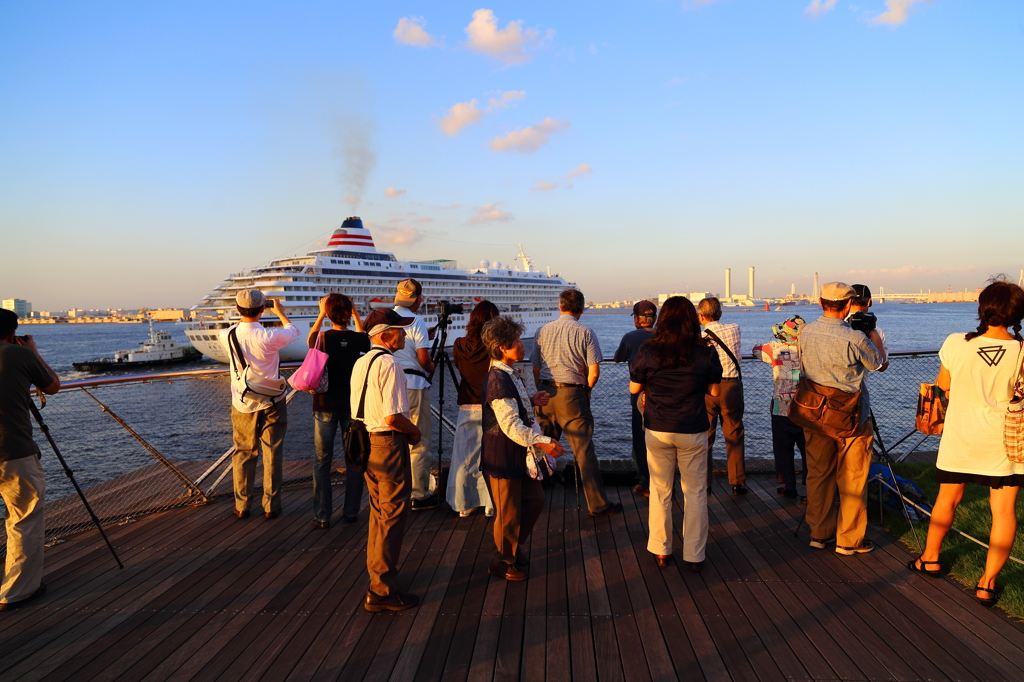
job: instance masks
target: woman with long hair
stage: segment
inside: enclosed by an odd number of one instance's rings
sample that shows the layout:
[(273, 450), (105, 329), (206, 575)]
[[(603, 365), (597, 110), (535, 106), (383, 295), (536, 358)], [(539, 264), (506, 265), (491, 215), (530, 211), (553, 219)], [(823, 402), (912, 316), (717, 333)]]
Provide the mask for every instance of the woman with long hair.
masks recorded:
[[(314, 527), (324, 529), (329, 527), (333, 509), (331, 481), (334, 443), (339, 427), (343, 434), (348, 428), (350, 421), (350, 381), (354, 364), (359, 357), (370, 349), (369, 337), (364, 333), (358, 314), (351, 299), (341, 293), (333, 293), (320, 299), (318, 317), (311, 327), (307, 340), (309, 348), (316, 347), (322, 334), (321, 348), (327, 355), (328, 389), (326, 393), (313, 395), (314, 441), (313, 499)], [(354, 522), (359, 514), (363, 487), (363, 476), (351, 467), (346, 467), (346, 489), (343, 518), (348, 523)], [(325, 317), (331, 321), (331, 330), (320, 332)], [(349, 329), (350, 320), (354, 325), (355, 331)]]
[(943, 344), (939, 355), (941, 363), (936, 384), (948, 393), (948, 405), (936, 463), (939, 489), (930, 520), (925, 551), (907, 565), (911, 570), (935, 577), (941, 576), (940, 551), (968, 482), (988, 486), (992, 519), (986, 565), (975, 591), (975, 598), (983, 604), (992, 605), (997, 601), (996, 579), (1008, 558), (1016, 536), (1016, 501), (1019, 488), (1024, 482), (1024, 464), (1013, 464), (1006, 456), (1003, 441), (1004, 414), (1013, 394), (1013, 386), (1022, 362), (1021, 320), (1024, 316), (1024, 290), (1011, 282), (996, 278), (979, 295), (978, 319), (980, 323), (976, 331), (950, 335)]
[(480, 453), (482, 432), (481, 417), (481, 386), (490, 366), (490, 356), (481, 341), (481, 331), (485, 323), (499, 315), (497, 307), (490, 301), (482, 300), (473, 308), (466, 329), (466, 336), (455, 341), (453, 349), (453, 361), (461, 376), (457, 399), (459, 414), (453, 448), (446, 494), (448, 504), (463, 517), (470, 516), (478, 507), (484, 507), (488, 516), (493, 514), (492, 504), (480, 467)]
[(650, 475), (649, 533), (648, 550), (655, 556), (659, 566), (667, 566), (672, 559), (673, 539), (671, 506), (674, 475), (678, 468), (684, 500), (683, 537), (683, 559), (694, 572), (702, 569), (708, 530), (707, 493), (707, 434), (709, 422), (704, 395), (718, 396), (723, 369), (716, 352), (702, 341), (696, 310), (688, 298), (675, 296), (668, 299), (662, 307), (657, 329), (653, 337), (642, 345), (630, 366), (630, 392), (641, 395)]

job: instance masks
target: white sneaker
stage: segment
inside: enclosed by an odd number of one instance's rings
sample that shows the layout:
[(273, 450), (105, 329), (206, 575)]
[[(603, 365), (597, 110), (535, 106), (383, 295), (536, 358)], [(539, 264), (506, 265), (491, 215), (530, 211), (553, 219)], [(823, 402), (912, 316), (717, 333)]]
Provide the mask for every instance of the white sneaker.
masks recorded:
[(488, 507), (486, 508), (485, 509), (485, 517), (492, 517), (494, 516), (494, 512), (493, 508)]
[(469, 510), (460, 511), (459, 514), (460, 518), (466, 518), (472, 516), (474, 510), (471, 509)]

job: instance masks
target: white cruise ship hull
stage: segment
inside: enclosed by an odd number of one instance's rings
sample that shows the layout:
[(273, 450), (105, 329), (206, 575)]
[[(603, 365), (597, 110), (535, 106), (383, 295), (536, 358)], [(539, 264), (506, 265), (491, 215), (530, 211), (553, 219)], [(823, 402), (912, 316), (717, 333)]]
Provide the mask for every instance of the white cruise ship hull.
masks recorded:
[[(562, 290), (573, 285), (562, 278), (533, 270), (532, 261), (520, 250), (521, 265), (510, 266), (482, 261), (479, 268), (458, 269), (452, 261), (400, 261), (391, 253), (376, 251), (371, 233), (358, 218), (349, 218), (333, 234), (326, 247), (313, 250), (303, 257), (277, 259), (264, 266), (230, 276), (192, 309), (195, 321), (185, 331), (186, 337), (203, 355), (223, 363), (229, 362), (228, 351), (219, 341), (219, 331), (240, 320), (234, 305), (235, 294), (242, 289), (255, 288), (274, 298), (301, 332), (300, 337), (280, 352), (283, 361), (302, 361), (307, 351), (306, 338), (318, 312), (318, 300), (331, 293), (341, 293), (351, 297), (362, 317), (375, 307), (390, 307), (399, 282), (408, 278), (415, 278), (423, 287), (424, 302), (419, 312), (429, 329), (437, 324), (437, 304), (441, 301), (462, 305), (466, 313), (452, 316), (446, 346), (463, 336), (470, 312), (478, 301), (487, 300), (495, 304), (501, 313), (519, 321), (524, 327), (523, 338), (532, 338), (539, 327), (559, 317), (558, 298)], [(265, 311), (261, 321), (267, 326), (279, 326), (278, 317)]]

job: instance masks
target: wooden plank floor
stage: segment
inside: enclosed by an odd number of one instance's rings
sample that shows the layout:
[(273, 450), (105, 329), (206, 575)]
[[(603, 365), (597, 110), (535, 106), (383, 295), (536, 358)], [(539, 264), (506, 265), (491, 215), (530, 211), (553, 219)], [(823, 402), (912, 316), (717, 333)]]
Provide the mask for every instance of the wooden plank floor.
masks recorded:
[(455, 680), (750, 680), (1024, 680), (1024, 627), (978, 604), (957, 584), (911, 574), (903, 567), (911, 555), (873, 527), (868, 534), (879, 548), (869, 555), (847, 557), (808, 548), (806, 527), (798, 539), (792, 534), (803, 507), (775, 496), (771, 476), (752, 479), (750, 496), (736, 499), (719, 479), (710, 502), (711, 530), (704, 572), (683, 571), (678, 547), (674, 566), (660, 570), (646, 549), (647, 503), (624, 487), (610, 487), (609, 495), (624, 504), (625, 514), (595, 520), (577, 509), (574, 487), (558, 485), (548, 491), (548, 501), (530, 545), (530, 580), (514, 584), (489, 576), (490, 520), (478, 515), (465, 520), (444, 509), (411, 516), (401, 570), (402, 585), (422, 598), (419, 608), (399, 613), (368, 614), (360, 608), (365, 589), (366, 509), (357, 524), (312, 529), (310, 490), (286, 490), (282, 518), (235, 520), (228, 499), (193, 509), (171, 510), (109, 531), (126, 567), (119, 571), (95, 532), (82, 534), (46, 551), (47, 595), (29, 608), (0, 613), (0, 678), (5, 682), (37, 680)]

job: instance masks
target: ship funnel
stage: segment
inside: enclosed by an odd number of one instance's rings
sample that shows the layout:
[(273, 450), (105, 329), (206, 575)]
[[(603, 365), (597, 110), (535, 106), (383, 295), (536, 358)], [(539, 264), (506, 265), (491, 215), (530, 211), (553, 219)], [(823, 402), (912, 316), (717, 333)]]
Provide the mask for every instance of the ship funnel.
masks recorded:
[(347, 251), (361, 253), (377, 253), (370, 231), (364, 227), (361, 218), (353, 216), (345, 219), (340, 227), (335, 230), (325, 248), (319, 251), (327, 251), (337, 249), (343, 249)]

